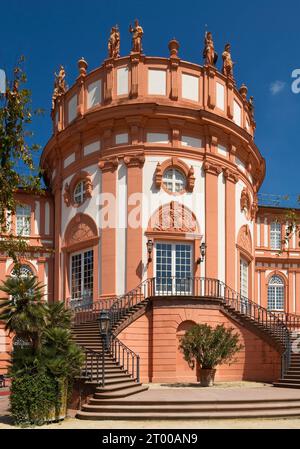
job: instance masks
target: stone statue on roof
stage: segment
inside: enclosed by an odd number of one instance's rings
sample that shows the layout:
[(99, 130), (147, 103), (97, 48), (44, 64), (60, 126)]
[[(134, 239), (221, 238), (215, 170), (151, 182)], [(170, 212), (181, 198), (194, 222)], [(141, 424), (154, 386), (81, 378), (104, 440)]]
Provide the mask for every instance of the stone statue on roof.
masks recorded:
[(112, 58), (119, 58), (120, 54), (120, 33), (118, 27), (118, 25), (114, 26), (116, 27), (112, 27), (108, 43), (108, 49), (109, 57)]
[(233, 78), (233, 66), (234, 64), (231, 58), (231, 51), (230, 53), (231, 48), (230, 44), (226, 44), (225, 47), (224, 51), (222, 54), (223, 63), (222, 72), (224, 75), (230, 78)]
[(129, 30), (129, 31), (132, 35), (132, 49), (131, 53), (141, 53), (142, 51), (142, 41), (143, 33), (144, 35), (143, 29), (139, 24), (138, 20), (136, 18), (134, 28), (130, 23)]
[(205, 35), (204, 44), (203, 57), (205, 61), (205, 65), (208, 65), (215, 66), (216, 63), (218, 58), (218, 54), (215, 52), (214, 48), (214, 44), (212, 36), (212, 33), (206, 31)]
[(66, 76), (64, 67), (61, 64), (60, 69), (58, 74), (54, 73), (55, 77), (54, 85), (54, 89), (52, 97), (52, 108), (54, 108), (54, 104), (57, 97), (58, 97), (66, 92), (67, 88), (65, 80), (65, 76)]

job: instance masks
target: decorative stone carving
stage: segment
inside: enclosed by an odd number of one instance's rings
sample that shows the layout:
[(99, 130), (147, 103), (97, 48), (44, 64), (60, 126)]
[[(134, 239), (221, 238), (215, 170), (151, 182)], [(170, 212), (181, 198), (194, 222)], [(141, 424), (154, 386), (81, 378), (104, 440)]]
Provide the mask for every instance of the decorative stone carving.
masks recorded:
[(179, 203), (172, 201), (172, 202), (163, 206), (157, 211), (155, 215), (151, 220), (151, 224), (154, 223), (151, 227), (153, 231), (171, 232), (186, 232), (195, 233), (197, 230), (197, 221), (192, 212)]
[(68, 183), (66, 183), (65, 186), (64, 195), (63, 193), (64, 202), (68, 208), (71, 204), (71, 194), (70, 187)]
[(114, 26), (116, 27), (112, 27), (108, 43), (108, 52), (109, 58), (115, 59), (120, 57), (120, 33), (118, 27), (118, 25)]
[(237, 183), (238, 181), (238, 175), (228, 168), (224, 168), (226, 169), (223, 169), (223, 175), (225, 179), (234, 183)]
[(125, 156), (124, 159), (125, 164), (129, 167), (143, 167), (145, 161), (145, 157), (143, 153), (140, 154)]
[(242, 212), (245, 212), (247, 219), (250, 219), (251, 215), (251, 208), (252, 204), (250, 195), (247, 189), (245, 188), (244, 187), (241, 193), (240, 204), (240, 208)]
[(207, 161), (204, 161), (203, 164), (203, 169), (205, 173), (213, 174), (218, 176), (222, 171), (222, 170), (221, 166), (217, 165), (218, 164), (213, 164)]
[(205, 35), (204, 44), (203, 57), (205, 61), (205, 64), (208, 65), (215, 66), (216, 63), (218, 58), (218, 54), (215, 52), (214, 48), (214, 44), (211, 32), (206, 32)]
[(74, 207), (78, 207), (82, 205), (74, 202), (74, 190), (77, 185), (82, 180), (85, 184), (85, 199), (87, 198), (91, 198), (92, 196), (93, 186), (91, 177), (88, 173), (83, 171), (76, 174), (72, 179), (70, 183), (66, 183), (65, 186), (63, 197), (64, 198), (64, 202), (68, 208), (71, 204)]
[(254, 220), (256, 219), (256, 217), (258, 210), (258, 202), (257, 195), (255, 195), (255, 198), (251, 206), (251, 219)]
[(66, 74), (64, 68), (61, 64), (60, 69), (58, 74), (55, 73), (54, 89), (52, 97), (52, 109), (54, 109), (56, 99), (65, 93), (67, 89), (65, 78)]
[(231, 54), (230, 49), (231, 49), (230, 44), (226, 44), (225, 47), (223, 54), (222, 52), (223, 65), (222, 69), (222, 73), (229, 78), (233, 79), (233, 66), (234, 64), (231, 58)]
[(252, 258), (253, 258), (252, 253), (252, 241), (250, 231), (248, 225), (243, 225), (245, 226), (242, 226), (239, 232), (237, 241), (237, 245), (243, 250)]
[(112, 158), (108, 158), (100, 160), (98, 164), (99, 168), (103, 171), (115, 171), (118, 167), (118, 158), (116, 157), (110, 157)]
[(79, 213), (70, 221), (66, 230), (65, 237), (64, 241), (65, 247), (71, 247), (75, 245), (81, 244), (86, 241), (90, 241), (98, 237), (97, 227), (93, 219), (85, 214)]
[(156, 187), (160, 189), (162, 184), (162, 176), (163, 174), (161, 165), (158, 161), (155, 174), (155, 183)]
[(137, 20), (136, 18), (134, 28), (130, 23), (129, 30), (129, 31), (132, 35), (132, 49), (131, 53), (142, 53), (143, 49), (142, 48), (142, 41), (143, 33), (144, 35), (143, 28), (139, 25), (138, 18)]

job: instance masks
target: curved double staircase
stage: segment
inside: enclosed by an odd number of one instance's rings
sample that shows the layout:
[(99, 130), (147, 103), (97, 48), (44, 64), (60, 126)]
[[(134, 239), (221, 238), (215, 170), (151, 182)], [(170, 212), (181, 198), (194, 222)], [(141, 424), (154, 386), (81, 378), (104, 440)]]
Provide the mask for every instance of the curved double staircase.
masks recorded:
[[(278, 350), (282, 357), (281, 370), (281, 378), (274, 385), (280, 387), (300, 388), (300, 354), (292, 352), (292, 347), (295, 337), (293, 331), (300, 329), (300, 316), (288, 314), (277, 314), (244, 297), (217, 279), (197, 278), (178, 279), (174, 278), (162, 279), (151, 278), (146, 280), (133, 290), (119, 297), (98, 300), (90, 304), (73, 306), (74, 318), (72, 332), (74, 340), (84, 349), (86, 358), (84, 367), (82, 371), (81, 380), (93, 387), (93, 395), (77, 414), (78, 419), (104, 419), (95, 410), (101, 411), (106, 402), (117, 401), (137, 393), (145, 391), (149, 388), (140, 383), (140, 356), (122, 343), (116, 336), (133, 321), (143, 314), (153, 298), (159, 296), (187, 296), (194, 299), (214, 300), (218, 302), (223, 313), (240, 324), (251, 329)], [(102, 310), (107, 311), (110, 321), (110, 330), (107, 338), (103, 339), (100, 335), (98, 317)]]

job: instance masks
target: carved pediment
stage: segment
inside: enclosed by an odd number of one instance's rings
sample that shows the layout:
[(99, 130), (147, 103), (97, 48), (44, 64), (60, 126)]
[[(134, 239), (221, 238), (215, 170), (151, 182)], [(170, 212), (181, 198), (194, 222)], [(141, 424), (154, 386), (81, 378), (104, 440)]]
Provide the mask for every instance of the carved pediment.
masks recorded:
[(173, 201), (170, 203), (163, 206), (158, 210), (154, 216), (151, 221), (151, 227), (153, 231), (172, 232), (178, 232), (193, 233), (197, 232), (197, 221), (192, 212), (179, 203)]

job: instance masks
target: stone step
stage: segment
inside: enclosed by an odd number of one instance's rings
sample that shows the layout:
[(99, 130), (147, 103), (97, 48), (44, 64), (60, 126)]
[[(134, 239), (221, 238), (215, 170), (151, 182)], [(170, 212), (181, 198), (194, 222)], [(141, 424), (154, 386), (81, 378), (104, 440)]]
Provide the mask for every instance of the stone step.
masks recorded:
[(222, 419), (229, 418), (233, 419), (244, 418), (283, 417), (300, 416), (300, 407), (293, 409), (263, 410), (227, 411), (194, 412), (190, 412), (186, 413), (185, 411), (170, 413), (159, 412), (161, 413), (153, 413), (150, 411), (142, 413), (119, 413), (95, 412), (79, 411), (76, 416), (78, 419), (87, 420), (130, 420), (128, 419), (137, 420), (153, 420), (151, 419), (160, 420), (171, 419), (175, 420), (196, 419)]
[(90, 400), (88, 404), (83, 405), (82, 410), (89, 412), (126, 413), (143, 413), (147, 412), (158, 413), (180, 413), (184, 411), (185, 413), (194, 412), (215, 412), (228, 411), (235, 410), (233, 411), (258, 410), (276, 410), (284, 408), (287, 409), (300, 409), (300, 402), (299, 400), (292, 403), (283, 401), (273, 402), (274, 403), (263, 402), (259, 404), (254, 404), (250, 402), (235, 403), (234, 401), (226, 404), (219, 404), (218, 402), (214, 402), (205, 404), (201, 403), (195, 404), (191, 403), (186, 405), (180, 404), (176, 405), (170, 404), (164, 405), (153, 403), (150, 405), (140, 405), (133, 401), (128, 401), (124, 406), (123, 404), (117, 405), (102, 405), (103, 400), (98, 400), (96, 404), (95, 400)]
[(98, 395), (98, 393), (116, 392), (116, 391), (124, 389), (131, 388), (135, 386), (139, 386), (143, 385), (141, 383), (137, 383), (133, 378), (126, 378), (122, 380), (117, 379), (115, 380), (110, 380), (107, 382), (105, 382), (106, 387), (97, 387), (95, 395)]
[(295, 388), (299, 389), (300, 387), (300, 382), (299, 384), (294, 382), (290, 382), (290, 383), (285, 382), (281, 379), (278, 381), (273, 383), (274, 388), (275, 387), (288, 388)]
[(135, 384), (132, 384), (131, 388), (124, 388), (120, 390), (112, 391), (106, 391), (102, 392), (102, 393), (98, 392), (94, 394), (94, 398), (107, 400), (112, 399), (116, 399), (123, 398), (148, 390), (148, 387), (141, 384), (133, 383)]

